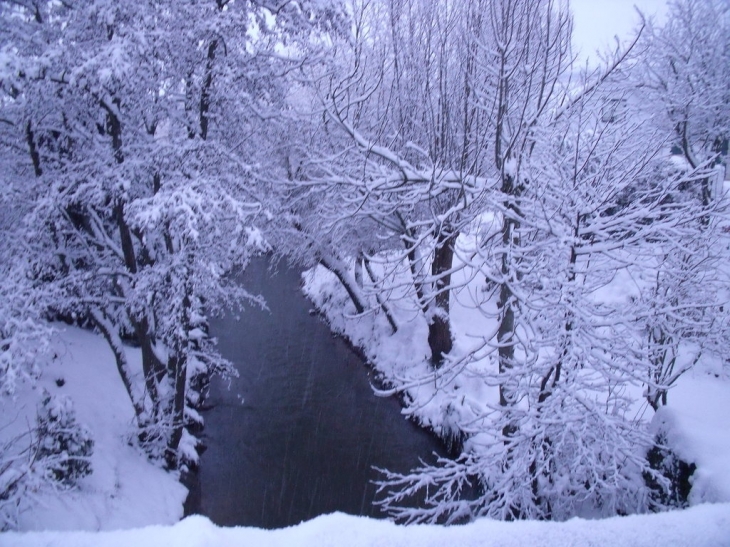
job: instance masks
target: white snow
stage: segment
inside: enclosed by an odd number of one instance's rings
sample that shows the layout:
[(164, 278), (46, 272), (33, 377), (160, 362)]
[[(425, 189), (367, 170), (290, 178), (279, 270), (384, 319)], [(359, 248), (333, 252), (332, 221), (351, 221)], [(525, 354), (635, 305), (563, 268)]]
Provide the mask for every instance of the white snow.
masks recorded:
[(697, 464), (697, 469), (692, 477), (691, 503), (714, 502), (730, 502), (730, 419), (730, 382), (724, 377), (720, 368), (717, 372), (702, 370), (693, 371), (681, 378), (677, 386), (669, 394), (669, 405), (662, 409), (661, 417), (667, 427), (668, 443), (683, 460)]
[(730, 545), (730, 504), (700, 505), (687, 510), (651, 515), (617, 517), (601, 520), (574, 519), (562, 523), (529, 521), (505, 522), (482, 520), (467, 525), (446, 527), (422, 525), (416, 526), (398, 526), (390, 522), (336, 513), (320, 517), (290, 528), (275, 530), (264, 530), (252, 528), (218, 528), (204, 517), (194, 516), (168, 527), (157, 526), (141, 529), (91, 534), (83, 532), (8, 534), (0, 536), (0, 547), (155, 547), (164, 546), (187, 547), (232, 547), (255, 546), (280, 547), (441, 547), (448, 545), (463, 547), (688, 547), (722, 547)]
[[(140, 450), (127, 442), (133, 430), (134, 411), (119, 377), (111, 351), (101, 337), (81, 329), (56, 325), (59, 332), (52, 343), (55, 357), (49, 366), (43, 368), (41, 377), (35, 385), (28, 383), (19, 385), (14, 397), (0, 397), (0, 442), (34, 423), (39, 394), (44, 388), (52, 394), (68, 395), (73, 400), (77, 421), (90, 428), (95, 444), (91, 462), (93, 473), (81, 479), (77, 489), (67, 492), (45, 489), (32, 493), (19, 516), (18, 524), (19, 530), (109, 530), (138, 527), (154, 524), (171, 524), (183, 517), (183, 503), (188, 491), (177, 481), (177, 476), (166, 472), (149, 461)], [(141, 370), (141, 356), (139, 350), (128, 348), (128, 359), (134, 370)]]

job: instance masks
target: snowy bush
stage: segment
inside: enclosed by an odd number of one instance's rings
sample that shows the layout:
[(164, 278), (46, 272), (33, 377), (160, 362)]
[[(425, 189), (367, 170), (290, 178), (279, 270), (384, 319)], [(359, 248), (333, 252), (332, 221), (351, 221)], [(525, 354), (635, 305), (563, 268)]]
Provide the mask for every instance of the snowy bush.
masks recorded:
[(31, 432), (29, 431), (5, 441), (0, 446), (0, 532), (14, 528), (22, 505), (27, 499), (26, 493), (30, 488), (36, 477), (33, 472), (33, 464), (37, 449), (32, 440)]
[(644, 472), (644, 479), (650, 490), (650, 507), (654, 510), (663, 510), (667, 508), (685, 508), (689, 506), (688, 499), (692, 485), (690, 480), (696, 469), (696, 465), (683, 460), (668, 446), (666, 433), (658, 433), (655, 444), (647, 453), (647, 460), (654, 473)]
[[(19, 267), (9, 272), (6, 268), (0, 276), (0, 395), (13, 394), (19, 384), (25, 381), (34, 381), (40, 374), (41, 366), (50, 358), (49, 342), (53, 329), (40, 319), (41, 313), (34, 300), (33, 294), (23, 283), (22, 275)], [(5, 253), (0, 252), (0, 258)]]
[(45, 392), (37, 416), (37, 428), (36, 432), (38, 445), (37, 459), (43, 466), (46, 477), (65, 486), (72, 486), (81, 478), (93, 472), (88, 458), (93, 454), (93, 441), (89, 430), (83, 425), (77, 423), (72, 401), (68, 396), (53, 396)]
[[(0, 446), (0, 530), (14, 529), (20, 513), (32, 504), (33, 493), (48, 487), (55, 488), (69, 488), (74, 486), (78, 480), (92, 472), (89, 458), (93, 452), (93, 441), (88, 428), (76, 422), (75, 412), (71, 399), (66, 396), (53, 396), (44, 389), (37, 413), (36, 426), (5, 440)], [(5, 428), (11, 424), (2, 424)]]

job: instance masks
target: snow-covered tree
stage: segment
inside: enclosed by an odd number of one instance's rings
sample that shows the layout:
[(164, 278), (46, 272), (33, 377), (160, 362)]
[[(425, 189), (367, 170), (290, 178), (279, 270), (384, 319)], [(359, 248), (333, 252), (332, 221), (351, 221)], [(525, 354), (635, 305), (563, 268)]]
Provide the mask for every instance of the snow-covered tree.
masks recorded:
[[(265, 153), (256, 139), (280, 104), (277, 74), (284, 68), (273, 47), (301, 50), (310, 39), (342, 23), (336, 3), (264, 5), (255, 2), (131, 3), (90, 0), (71, 4), (4, 4), (3, 28), (7, 35), (3, 69), (5, 136), (13, 147), (13, 171), (23, 174), (10, 183), (30, 182), (36, 193), (24, 196), (32, 205), (24, 220), (28, 276), (49, 295), (44, 304), (57, 315), (90, 320), (112, 348), (120, 375), (134, 407), (142, 441), (175, 466), (185, 424), (199, 418), (192, 408), (201, 401), (193, 386), (204, 387), (209, 374), (231, 372), (230, 364), (218, 354), (207, 330), (207, 315), (251, 298), (230, 274), (245, 266), (250, 256), (266, 248), (257, 226), (262, 208), (252, 172)], [(130, 337), (141, 347), (144, 385), (136, 385), (121, 343)]]
[[(35, 427), (28, 424), (28, 428), (0, 443), (0, 531), (16, 527), (18, 515), (31, 504), (29, 497), (45, 488), (63, 491), (76, 487), (78, 481), (92, 472), (90, 458), (93, 453), (94, 442), (90, 431), (85, 425), (77, 422), (73, 401), (67, 396), (53, 396), (43, 389), (42, 397), (37, 409)], [(3, 428), (10, 427), (12, 423), (3, 423)]]
[[(318, 139), (315, 151), (300, 156), (294, 178), (290, 182), (291, 194), (314, 205), (297, 218), (303, 233), (318, 241), (336, 236), (326, 252), (339, 254), (336, 274), (346, 285), (360, 314), (371, 305), (384, 311), (393, 329), (398, 327), (388, 310), (395, 300), (412, 307), (426, 319), (432, 364), (438, 368), (452, 348), (449, 306), (454, 268), (454, 244), (462, 228), (474, 216), (468, 212), (487, 181), (482, 176), (484, 141), (488, 125), (475, 105), (475, 88), (481, 76), (470, 52), (476, 48), (469, 22), (473, 13), (470, 6), (446, 2), (392, 1), (357, 5), (353, 40), (338, 45), (338, 54), (328, 70), (309, 71), (308, 78), (314, 88), (313, 109), (324, 122), (312, 130)], [(359, 295), (358, 281), (369, 277), (367, 295)]]
[(730, 79), (730, 48), (727, 37), (730, 32), (730, 6), (722, 0), (677, 0), (669, 3), (669, 11), (666, 24), (658, 27), (650, 26), (648, 41), (649, 49), (640, 70), (635, 73), (637, 81), (645, 90), (644, 100), (649, 108), (659, 109), (658, 118), (673, 135), (672, 144), (692, 169), (718, 165), (718, 171), (695, 184), (695, 190), (706, 202), (720, 194), (720, 184), (725, 176), (727, 167), (728, 141), (730, 137), (730, 94), (727, 83)]
[[(579, 78), (573, 72), (569, 54), (570, 22), (558, 3), (508, 1), (485, 4), (483, 12), (489, 23), (478, 40), (483, 73), (490, 75), (477, 91), (478, 104), (494, 122), (493, 140), (495, 191), (484, 198), (483, 206), (501, 217), (501, 231), (489, 234), (471, 251), (470, 268), (484, 272), (494, 292), (496, 312), (485, 301), (480, 309), (497, 324), (477, 352), (452, 361), (439, 371), (445, 386), (469, 366), (470, 359), (489, 360), (499, 371), (479, 370), (485, 386), (499, 386), (499, 400), (469, 411), (460, 428), (469, 435), (461, 457), (403, 475), (388, 474), (382, 488), (395, 488), (383, 502), (397, 517), (410, 521), (452, 521), (480, 515), (502, 518), (566, 518), (584, 511), (612, 514), (645, 510), (648, 506), (645, 476), (663, 482), (645, 458), (654, 441), (645, 421), (636, 418), (644, 389), (651, 404), (658, 405), (678, 376), (690, 367), (700, 350), (712, 348), (719, 355), (717, 328), (723, 333), (727, 280), (720, 269), (722, 247), (715, 243), (724, 203), (686, 194), (685, 189), (710, 176), (707, 164), (677, 171), (669, 159), (670, 134), (655, 127), (650, 118), (633, 104), (635, 94), (624, 75), (636, 61), (629, 58), (630, 49), (613, 52), (605, 67)], [(427, 508), (398, 507), (405, 496), (427, 489)], [(481, 491), (475, 499), (462, 499), (466, 483), (477, 482)], [(628, 112), (605, 115), (615, 100), (627, 103)], [(678, 357), (682, 343), (693, 348), (695, 355)], [(700, 253), (687, 251), (702, 240)]]
[[(727, 178), (727, 150), (730, 131), (730, 47), (727, 38), (730, 27), (730, 9), (726, 3), (712, 0), (678, 0), (670, 2), (666, 23), (660, 26), (649, 21), (644, 53), (629, 77), (635, 86), (631, 94), (635, 108), (644, 112), (648, 122), (666, 134), (673, 153), (671, 171), (688, 173), (687, 181), (672, 197), (673, 202), (699, 199), (705, 206), (724, 199), (723, 181)], [(717, 214), (703, 218), (705, 228), (701, 231), (685, 231), (676, 234), (671, 246), (654, 249), (646, 263), (644, 290), (638, 303), (645, 310), (637, 313), (645, 322), (645, 352), (653, 367), (647, 387), (647, 401), (655, 409), (666, 404), (668, 388), (706, 352), (721, 354), (726, 325), (722, 302), (726, 295), (726, 271), (721, 251), (724, 245)]]
[(38, 440), (38, 449), (35, 457), (45, 467), (45, 472), (52, 480), (67, 486), (72, 486), (81, 478), (92, 473), (92, 468), (89, 459), (93, 452), (93, 441), (90, 430), (82, 424), (77, 423), (72, 400), (67, 396), (53, 396), (45, 392), (38, 410), (36, 428), (34, 433)]

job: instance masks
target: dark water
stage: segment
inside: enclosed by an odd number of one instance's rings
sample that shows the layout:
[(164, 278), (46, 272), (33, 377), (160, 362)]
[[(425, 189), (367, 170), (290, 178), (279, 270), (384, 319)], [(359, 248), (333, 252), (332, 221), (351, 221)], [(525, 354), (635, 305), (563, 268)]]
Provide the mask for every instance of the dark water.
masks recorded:
[(418, 465), (420, 458), (433, 462), (432, 452), (444, 453), (434, 438), (402, 417), (398, 400), (373, 396), (368, 369), (344, 341), (333, 336), (320, 318), (310, 314), (311, 304), (300, 294), (300, 272), (283, 268), (275, 275), (268, 271), (266, 260), (254, 262), (244, 274), (244, 284), (251, 292), (263, 294), (271, 311), (248, 308), (238, 321), (230, 316), (211, 325), (213, 334), (219, 338), (221, 352), (237, 366), (241, 377), (228, 384), (214, 384), (209, 402), (214, 408), (204, 413), (206, 423), (204, 439), (209, 449), (204, 453), (188, 511), (203, 513), (219, 525), (243, 525), (271, 528), (291, 525), (335, 510), (359, 515), (384, 516), (373, 503), (376, 487), (370, 482), (379, 477), (373, 466), (404, 472)]

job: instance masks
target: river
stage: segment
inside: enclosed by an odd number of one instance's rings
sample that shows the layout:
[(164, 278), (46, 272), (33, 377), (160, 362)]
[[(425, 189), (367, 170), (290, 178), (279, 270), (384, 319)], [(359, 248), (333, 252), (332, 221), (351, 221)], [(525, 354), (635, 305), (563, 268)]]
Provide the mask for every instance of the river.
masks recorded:
[(241, 375), (228, 382), (216, 381), (212, 386), (203, 437), (206, 447), (186, 511), (204, 514), (218, 525), (241, 525), (268, 528), (283, 527), (334, 511), (379, 517), (384, 516), (374, 503), (376, 488), (372, 481), (380, 477), (374, 466), (404, 472), (418, 465), (420, 459), (433, 462), (433, 453), (445, 453), (435, 438), (402, 417), (398, 400), (373, 395), (370, 370), (344, 340), (334, 336), (301, 293), (299, 271), (283, 267), (274, 275), (267, 268), (267, 260), (254, 260), (243, 276), (243, 284), (250, 292), (264, 295), (269, 311), (248, 307), (237, 319), (231, 316), (212, 322), (210, 331), (219, 338), (220, 352), (234, 363)]

